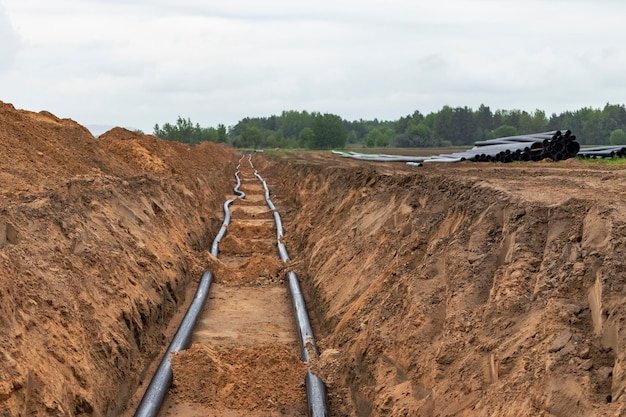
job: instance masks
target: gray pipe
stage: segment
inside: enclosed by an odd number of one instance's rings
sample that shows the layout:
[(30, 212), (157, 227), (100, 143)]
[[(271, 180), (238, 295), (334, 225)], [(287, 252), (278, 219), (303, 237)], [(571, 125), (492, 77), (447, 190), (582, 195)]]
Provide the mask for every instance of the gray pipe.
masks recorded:
[[(290, 295), (291, 293), (294, 309), (294, 313), (299, 333), (298, 333), (301, 350), (301, 357), (305, 362), (309, 362), (311, 359), (310, 353), (312, 353), (316, 358), (319, 354), (313, 335), (313, 331), (309, 319), (305, 303), (298, 279), (294, 271), (290, 271), (287, 275), (289, 283)], [(309, 352), (308, 346), (312, 350)]]
[(277, 232), (277, 240), (280, 241), (280, 240), (283, 236), (283, 232), (282, 223), (280, 216), (278, 212), (274, 211), (273, 216), (275, 221)]
[(235, 171), (236, 185), (234, 188), (234, 192), (238, 195), (238, 197), (242, 199), (246, 197), (245, 193), (239, 190), (241, 183), (239, 175), (239, 170)]
[[(319, 352), (314, 339), (313, 333), (302, 292), (295, 272), (291, 271), (287, 273), (290, 292), (294, 309), (294, 314), (298, 329), (298, 335), (302, 360), (309, 363), (312, 355), (319, 356)], [(328, 417), (328, 409), (326, 401), (326, 389), (322, 380), (308, 369), (305, 379), (305, 384), (307, 396), (308, 413), (310, 417)], [(282, 222), (278, 213), (274, 211), (273, 214), (275, 220), (277, 231), (277, 245), (280, 257), (283, 262), (287, 262), (289, 259), (285, 245), (280, 240), (283, 234)], [(269, 190), (266, 183), (260, 175), (255, 170), (255, 175), (263, 184), (265, 191), (267, 204), (273, 210), (276, 210), (269, 197)]]
[(224, 214), (224, 220), (222, 225), (212, 244), (211, 250), (211, 254), (216, 257), (218, 256), (219, 252), (219, 243), (225, 235), (227, 230), (227, 226), (229, 225), (231, 217), (229, 207), (235, 200), (231, 199), (225, 202), (223, 206)]
[[(319, 352), (315, 342), (303, 295), (295, 271), (288, 272), (289, 287), (294, 309), (294, 314), (298, 329), (299, 342), (301, 347), (301, 358), (308, 364), (311, 359), (311, 354), (318, 358)], [(326, 401), (326, 389), (322, 380), (317, 376), (313, 374), (309, 367), (305, 379), (305, 383), (307, 394), (308, 414), (312, 417), (324, 417), (328, 416), (328, 409)]]
[(279, 253), (279, 256), (283, 262), (286, 262), (290, 259), (289, 258), (285, 245), (281, 242), (279, 241), (277, 244), (278, 249)]
[(207, 299), (212, 281), (212, 272), (206, 271), (202, 277), (193, 300), (187, 311), (185, 316), (173, 339), (163, 357), (160, 364), (147, 389), (134, 415), (136, 417), (153, 417), (157, 416), (173, 378), (170, 359), (171, 354), (187, 348), (191, 339), (191, 335), (199, 314), (203, 307)]
[(328, 416), (328, 409), (326, 401), (327, 396), (326, 393), (326, 388), (322, 380), (308, 369), (305, 378), (305, 385), (307, 393), (308, 415), (311, 417), (324, 417)]

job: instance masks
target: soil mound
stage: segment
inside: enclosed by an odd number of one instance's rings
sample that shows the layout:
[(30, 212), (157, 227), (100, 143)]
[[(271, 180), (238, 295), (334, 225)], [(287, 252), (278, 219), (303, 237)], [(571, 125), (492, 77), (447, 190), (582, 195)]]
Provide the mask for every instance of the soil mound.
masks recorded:
[(216, 408), (240, 409), (249, 411), (260, 410), (272, 410), (283, 407), (301, 408), (306, 402), (303, 383), (306, 370), (306, 365), (300, 361), (293, 349), (281, 344), (276, 344), (264, 346), (228, 348), (222, 347), (213, 347), (199, 343), (193, 345), (190, 349), (174, 354), (171, 361), (174, 378), (174, 390), (185, 400)]
[(163, 331), (174, 312), (185, 307), (185, 295), (190, 282), (200, 277), (190, 272), (198, 263), (196, 253), (209, 245), (221, 225), (223, 196), (231, 190), (230, 177), (223, 172), (232, 172), (237, 156), (231, 149), (213, 144), (191, 147), (116, 128), (97, 140), (83, 127), (68, 119), (60, 119), (47, 112), (37, 113), (16, 109), (10, 104), (0, 103), (0, 300), (2, 354), (0, 358), (0, 415), (119, 415), (126, 401), (139, 384), (143, 370), (160, 351), (165, 339)]

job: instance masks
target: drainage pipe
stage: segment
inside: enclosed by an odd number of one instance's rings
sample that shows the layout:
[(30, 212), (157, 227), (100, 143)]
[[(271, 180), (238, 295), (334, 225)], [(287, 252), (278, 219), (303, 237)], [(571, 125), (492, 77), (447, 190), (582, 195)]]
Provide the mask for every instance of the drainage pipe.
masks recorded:
[(328, 416), (328, 407), (326, 401), (327, 395), (325, 386), (321, 378), (311, 372), (308, 368), (305, 378), (305, 384), (307, 395), (308, 415), (311, 417), (324, 417)]
[(278, 241), (277, 246), (279, 254), (280, 259), (284, 262), (285, 262), (289, 261), (289, 257), (285, 246), (282, 242)]
[(277, 240), (280, 241), (284, 234), (283, 233), (282, 222), (279, 214), (276, 210), (275, 212), (274, 210), (273, 215), (275, 221), (277, 232)]
[(320, 355), (313, 336), (313, 331), (309, 319), (305, 303), (298, 279), (294, 271), (290, 271), (287, 275), (290, 292), (294, 308), (294, 313), (298, 327), (298, 333), (301, 350), (301, 357), (305, 362), (309, 362), (314, 357)]
[(157, 416), (173, 378), (170, 359), (171, 354), (187, 348), (191, 340), (191, 335), (199, 314), (203, 307), (207, 299), (212, 281), (212, 272), (206, 271), (202, 277), (193, 300), (187, 311), (185, 316), (178, 330), (164, 355), (160, 364), (147, 389), (134, 415), (136, 417), (150, 417)]
[[(298, 328), (299, 341), (301, 348), (301, 357), (308, 365), (313, 357), (317, 358), (320, 355), (314, 339), (312, 330), (305, 303), (296, 274), (292, 270), (288, 274), (290, 292), (294, 309), (294, 314)], [(326, 389), (322, 380), (317, 376), (313, 374), (309, 367), (305, 379), (305, 383), (307, 394), (308, 412), (310, 417), (324, 417), (328, 415), (328, 411), (326, 401)]]
[(239, 189), (241, 185), (241, 181), (239, 175), (239, 171), (236, 171), (235, 174), (236, 182), (236, 186), (234, 187), (234, 191), (237, 196), (242, 199), (246, 196), (244, 192), (240, 191)]
[[(313, 333), (302, 292), (295, 272), (289, 271), (287, 275), (289, 283), (289, 288), (294, 309), (294, 314), (298, 330), (298, 336), (301, 349), (301, 357), (308, 365), (312, 357), (319, 357), (319, 352), (314, 339)], [(307, 395), (308, 415), (311, 417), (325, 417), (329, 416), (326, 398), (326, 389), (322, 379), (313, 374), (309, 368), (305, 377), (305, 384)], [(276, 222), (277, 230), (277, 244), (281, 260), (286, 263), (289, 259), (285, 246), (280, 240), (282, 236), (282, 224), (280, 217), (276, 211), (274, 211), (274, 218)], [(256, 171), (255, 176), (262, 182), (266, 192), (266, 201), (272, 210), (276, 210), (269, 197), (269, 190), (266, 183)]]
[(211, 250), (211, 254), (217, 258), (219, 251), (219, 243), (225, 235), (227, 230), (227, 226), (229, 225), (231, 217), (229, 207), (234, 201), (234, 199), (230, 199), (225, 202), (223, 206), (224, 212), (224, 220), (222, 225), (212, 244)]

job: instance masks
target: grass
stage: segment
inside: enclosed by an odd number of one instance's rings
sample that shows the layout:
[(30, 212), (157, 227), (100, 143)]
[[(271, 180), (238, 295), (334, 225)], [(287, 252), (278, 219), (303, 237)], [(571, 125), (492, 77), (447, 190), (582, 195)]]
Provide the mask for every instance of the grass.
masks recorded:
[(589, 163), (593, 163), (607, 165), (626, 165), (626, 157), (615, 157), (611, 158), (580, 158), (581, 161)]

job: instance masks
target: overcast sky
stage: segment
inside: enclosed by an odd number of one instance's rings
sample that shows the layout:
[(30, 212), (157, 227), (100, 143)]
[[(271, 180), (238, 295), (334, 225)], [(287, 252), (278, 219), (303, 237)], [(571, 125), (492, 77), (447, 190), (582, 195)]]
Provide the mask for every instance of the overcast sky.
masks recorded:
[(496, 109), (544, 110), (548, 113), (626, 103), (626, 0), (384, 0), (380, 1), (326, 0), (309, 1), (275, 0), (0, 0), (0, 100), (31, 111), (47, 110), (61, 117), (71, 118), (84, 125), (103, 124), (139, 128), (150, 134), (155, 123), (174, 122), (179, 115), (205, 126), (232, 125), (244, 117), (269, 116), (288, 109), (335, 113), (348, 120), (377, 118), (390, 121), (418, 110), (425, 114), (438, 110), (444, 105), (478, 107), (481, 103)]

